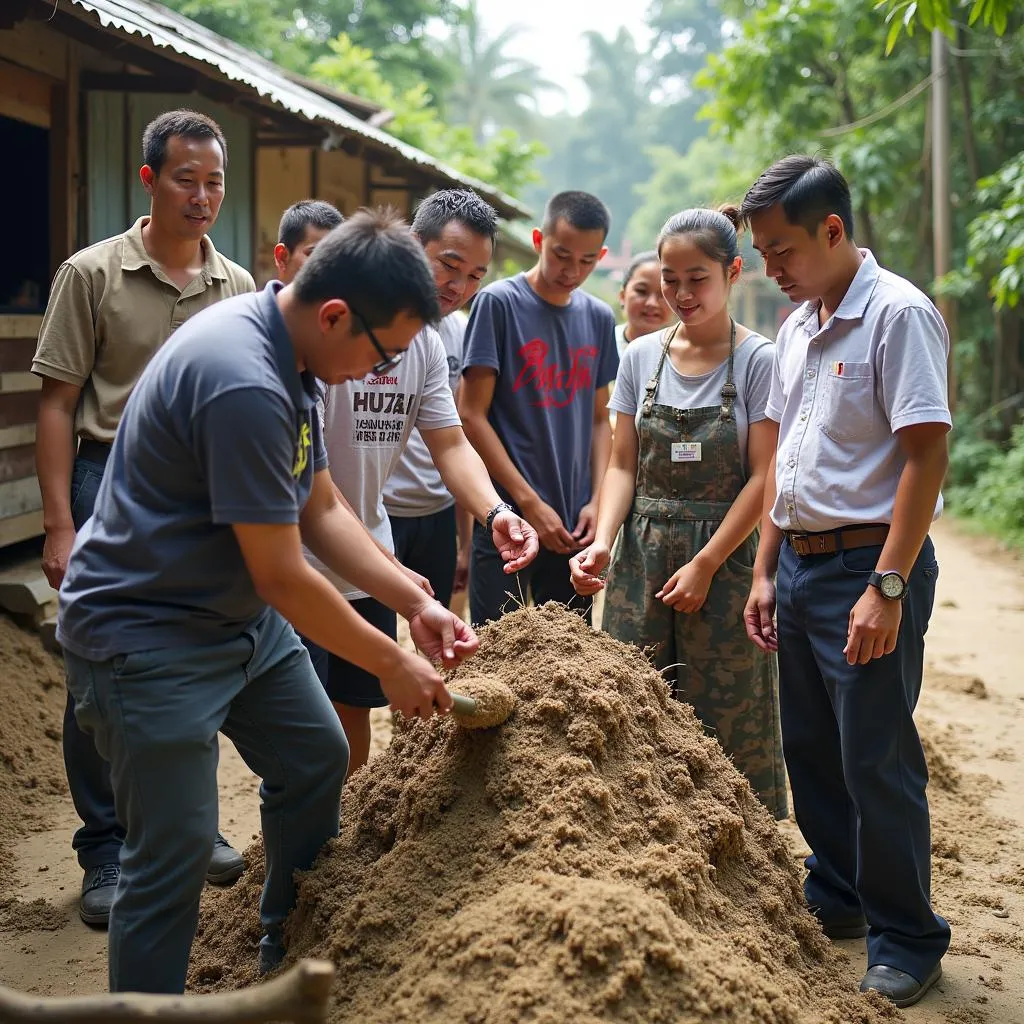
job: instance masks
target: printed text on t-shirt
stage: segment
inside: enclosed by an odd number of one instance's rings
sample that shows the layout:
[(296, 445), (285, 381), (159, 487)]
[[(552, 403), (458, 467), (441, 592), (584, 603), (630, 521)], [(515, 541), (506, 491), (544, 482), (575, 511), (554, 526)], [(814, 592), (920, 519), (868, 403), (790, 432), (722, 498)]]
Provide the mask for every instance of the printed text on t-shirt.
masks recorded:
[(591, 367), (598, 354), (598, 348), (594, 346), (585, 346), (569, 349), (570, 363), (568, 368), (560, 368), (556, 362), (547, 363), (549, 345), (541, 339), (534, 339), (522, 346), (519, 352), (524, 364), (512, 386), (513, 393), (530, 384), (539, 394), (539, 400), (532, 404), (541, 407), (565, 408), (572, 403), (578, 392), (591, 390), (593, 382)]

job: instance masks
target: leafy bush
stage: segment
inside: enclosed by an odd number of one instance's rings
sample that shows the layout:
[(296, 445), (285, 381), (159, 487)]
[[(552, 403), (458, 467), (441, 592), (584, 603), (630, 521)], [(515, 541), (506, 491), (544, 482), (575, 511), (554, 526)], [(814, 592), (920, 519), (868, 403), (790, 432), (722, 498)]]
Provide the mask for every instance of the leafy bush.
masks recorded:
[(975, 520), (986, 529), (1017, 546), (1024, 546), (1024, 419), (1013, 428), (1008, 444), (1002, 445), (970, 433), (957, 441), (952, 450), (946, 495), (951, 511)]

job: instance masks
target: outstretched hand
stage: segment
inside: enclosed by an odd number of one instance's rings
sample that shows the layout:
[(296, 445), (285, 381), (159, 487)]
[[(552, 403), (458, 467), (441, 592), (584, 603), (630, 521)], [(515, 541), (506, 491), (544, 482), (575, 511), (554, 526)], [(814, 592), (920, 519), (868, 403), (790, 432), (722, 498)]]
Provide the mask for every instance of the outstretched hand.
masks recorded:
[(531, 563), (539, 552), (539, 541), (537, 532), (527, 521), (510, 511), (503, 511), (494, 518), (492, 525), (492, 540), (504, 563), (505, 574), (513, 574)]
[(466, 658), (475, 653), (479, 646), (479, 639), (470, 626), (436, 601), (431, 601), (409, 621), (410, 635), (417, 648), (433, 662), (440, 662), (447, 668), (453, 668)]

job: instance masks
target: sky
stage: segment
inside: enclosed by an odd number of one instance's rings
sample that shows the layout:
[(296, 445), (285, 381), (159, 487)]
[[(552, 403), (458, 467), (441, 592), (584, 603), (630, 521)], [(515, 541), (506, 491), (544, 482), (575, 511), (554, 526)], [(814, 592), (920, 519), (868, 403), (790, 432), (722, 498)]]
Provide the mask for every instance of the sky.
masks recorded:
[(510, 25), (521, 25), (524, 30), (508, 47), (508, 54), (528, 59), (538, 65), (544, 77), (560, 85), (566, 93), (549, 92), (538, 98), (541, 113), (550, 114), (564, 108), (574, 113), (580, 113), (586, 106), (587, 92), (580, 78), (587, 64), (587, 49), (582, 33), (591, 29), (607, 37), (615, 34), (620, 26), (627, 27), (642, 48), (649, 36), (644, 17), (649, 0), (478, 0), (478, 11), (490, 38)]

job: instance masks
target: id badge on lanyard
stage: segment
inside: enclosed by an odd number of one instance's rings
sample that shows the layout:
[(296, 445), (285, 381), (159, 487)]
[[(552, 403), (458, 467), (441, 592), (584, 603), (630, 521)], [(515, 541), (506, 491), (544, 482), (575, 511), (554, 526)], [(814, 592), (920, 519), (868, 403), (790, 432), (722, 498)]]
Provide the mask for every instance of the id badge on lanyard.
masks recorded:
[(671, 460), (674, 463), (687, 462), (698, 462), (702, 461), (702, 444), (699, 442), (675, 442), (671, 444)]

